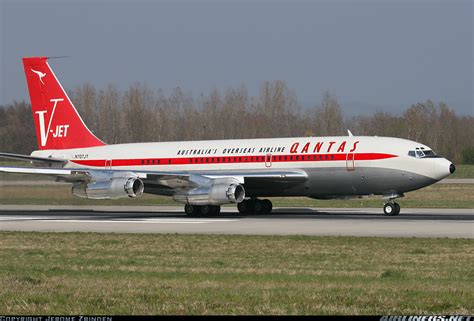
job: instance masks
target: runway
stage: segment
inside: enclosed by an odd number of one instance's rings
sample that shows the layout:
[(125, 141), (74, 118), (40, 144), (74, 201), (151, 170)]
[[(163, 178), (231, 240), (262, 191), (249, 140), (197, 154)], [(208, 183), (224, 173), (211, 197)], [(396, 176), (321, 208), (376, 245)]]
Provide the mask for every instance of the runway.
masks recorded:
[(220, 216), (209, 218), (190, 218), (183, 214), (181, 207), (159, 207), (139, 206), (133, 207), (101, 206), (94, 207), (74, 206), (30, 206), (0, 205), (0, 231), (9, 231), (76, 232), (154, 233), (206, 234), (241, 234), (264, 235), (320, 235), (399, 237), (423, 237), (474, 238), (474, 209), (403, 209), (401, 216), (391, 217), (384, 216), (381, 209), (372, 208), (354, 209), (275, 208), (271, 215), (242, 216), (232, 207), (224, 208)]

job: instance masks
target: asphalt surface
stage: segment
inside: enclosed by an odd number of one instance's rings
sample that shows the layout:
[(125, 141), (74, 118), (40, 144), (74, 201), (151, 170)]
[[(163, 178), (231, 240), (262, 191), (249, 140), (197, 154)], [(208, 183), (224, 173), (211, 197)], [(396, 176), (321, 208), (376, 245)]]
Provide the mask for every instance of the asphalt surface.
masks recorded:
[(403, 209), (399, 216), (392, 217), (384, 216), (381, 209), (368, 208), (364, 209), (324, 209), (302, 208), (276, 208), (271, 215), (241, 216), (233, 207), (225, 208), (219, 217), (191, 218), (183, 214), (182, 207), (154, 207), (140, 206), (134, 207), (100, 206), (93, 207), (75, 206), (33, 206), (0, 205), (0, 230), (5, 231), (80, 232), (153, 233), (216, 234), (290, 235), (329, 235), (397, 237), (427, 237), (474, 238), (474, 209)]

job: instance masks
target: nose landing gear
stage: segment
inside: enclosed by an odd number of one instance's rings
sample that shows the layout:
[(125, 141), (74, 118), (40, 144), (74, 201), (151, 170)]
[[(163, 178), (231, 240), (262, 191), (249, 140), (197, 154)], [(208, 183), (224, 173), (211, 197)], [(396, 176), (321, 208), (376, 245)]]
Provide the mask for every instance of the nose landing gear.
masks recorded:
[(398, 203), (394, 202), (389, 202), (384, 205), (383, 209), (386, 216), (396, 216), (400, 214), (400, 206)]

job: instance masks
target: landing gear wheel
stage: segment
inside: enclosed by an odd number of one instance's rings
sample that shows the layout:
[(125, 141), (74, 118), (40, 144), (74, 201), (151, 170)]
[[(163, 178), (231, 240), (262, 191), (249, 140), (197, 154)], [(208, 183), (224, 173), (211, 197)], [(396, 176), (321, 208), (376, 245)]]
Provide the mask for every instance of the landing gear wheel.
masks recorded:
[(395, 212), (395, 208), (393, 204), (394, 203), (386, 203), (383, 208), (384, 212), (385, 215), (389, 216), (393, 215), (394, 210)]
[(249, 200), (245, 200), (237, 204), (237, 208), (240, 214), (248, 214), (252, 212), (253, 210), (253, 205), (251, 201)]
[(400, 206), (396, 203), (393, 203), (389, 202), (384, 205), (383, 209), (386, 216), (394, 216), (398, 215), (400, 210)]
[(395, 213), (394, 211), (393, 215), (396, 216), (400, 214), (400, 209), (401, 209), (399, 204), (398, 203), (394, 203), (395, 209)]
[(201, 208), (201, 213), (203, 216), (207, 216), (212, 214), (213, 211), (212, 206), (208, 205), (204, 205), (200, 206)]
[(273, 206), (271, 201), (267, 199), (260, 201), (262, 202), (263, 212), (264, 214), (268, 214), (271, 213)]
[(264, 206), (262, 201), (261, 200), (255, 199), (256, 200), (251, 200), (252, 204), (253, 202), (253, 210), (254, 214), (262, 214), (264, 211)]
[(220, 206), (212, 205), (202, 205), (201, 207), (200, 205), (201, 211), (201, 215), (204, 216), (212, 216), (216, 215), (220, 213)]
[(200, 206), (193, 205), (187, 204), (186, 204), (184, 209), (186, 214), (191, 217), (195, 217), (200, 216), (201, 212), (201, 210)]
[(237, 208), (239, 212), (239, 213), (244, 214), (267, 214), (271, 213), (273, 206), (270, 200), (264, 199), (266, 200), (252, 199), (247, 199), (237, 204)]

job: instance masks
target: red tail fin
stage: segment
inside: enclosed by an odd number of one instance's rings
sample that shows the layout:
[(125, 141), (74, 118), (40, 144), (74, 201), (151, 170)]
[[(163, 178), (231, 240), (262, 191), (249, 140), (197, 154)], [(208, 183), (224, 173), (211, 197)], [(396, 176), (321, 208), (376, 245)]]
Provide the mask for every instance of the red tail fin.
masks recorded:
[(47, 62), (48, 57), (32, 57), (30, 58), (23, 58), (23, 63), (30, 96), (39, 149), (66, 149), (88, 147), (106, 145), (94, 135), (87, 127), (84, 123)]

